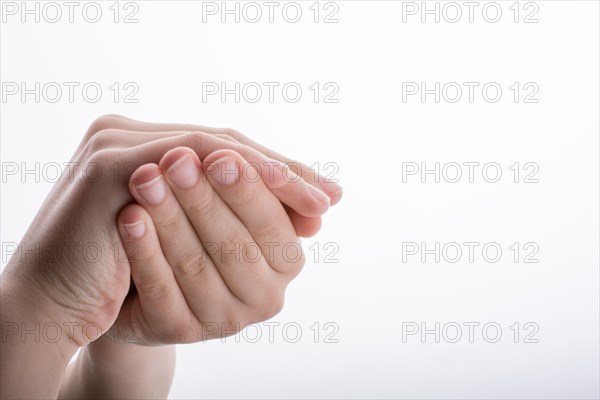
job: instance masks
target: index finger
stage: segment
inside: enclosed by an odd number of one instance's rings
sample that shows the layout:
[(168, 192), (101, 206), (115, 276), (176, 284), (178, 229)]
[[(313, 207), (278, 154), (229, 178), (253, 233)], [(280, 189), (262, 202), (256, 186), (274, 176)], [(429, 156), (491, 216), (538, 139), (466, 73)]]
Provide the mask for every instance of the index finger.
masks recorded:
[(297, 161), (291, 159), (270, 149), (252, 140), (246, 136), (232, 129), (222, 128), (216, 128), (199, 125), (189, 124), (165, 123), (156, 123), (144, 122), (117, 115), (112, 115), (99, 118), (104, 120), (111, 119), (110, 124), (120, 129), (134, 131), (161, 132), (164, 131), (180, 131), (189, 132), (198, 131), (205, 132), (212, 135), (222, 135), (229, 136), (242, 144), (253, 148), (270, 158), (283, 163), (292, 171), (303, 179), (309, 184), (322, 190), (330, 199), (330, 204), (335, 205), (341, 200), (343, 192), (342, 187), (335, 181), (321, 175), (306, 165)]

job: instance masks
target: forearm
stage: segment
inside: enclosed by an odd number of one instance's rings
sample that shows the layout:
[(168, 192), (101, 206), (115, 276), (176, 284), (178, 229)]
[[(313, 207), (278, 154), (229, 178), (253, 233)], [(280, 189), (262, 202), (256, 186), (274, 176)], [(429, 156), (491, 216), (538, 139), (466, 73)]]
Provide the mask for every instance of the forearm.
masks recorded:
[(98, 340), (82, 348), (76, 360), (69, 366), (65, 380), (60, 392), (59, 398), (63, 399), (104, 398), (137, 398), (154, 399), (167, 397), (173, 378), (175, 366), (175, 346), (160, 346), (152, 347), (115, 341), (111, 336), (105, 334)]

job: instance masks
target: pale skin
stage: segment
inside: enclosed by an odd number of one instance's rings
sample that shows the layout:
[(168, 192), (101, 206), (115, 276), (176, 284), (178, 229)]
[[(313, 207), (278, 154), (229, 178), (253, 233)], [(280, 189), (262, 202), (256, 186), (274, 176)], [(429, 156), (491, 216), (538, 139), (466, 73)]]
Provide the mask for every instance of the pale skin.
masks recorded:
[[(21, 248), (61, 246), (67, 243), (95, 243), (102, 249), (100, 258), (91, 260), (80, 252), (25, 252), (14, 254), (2, 275), (1, 296), (2, 343), (0, 382), (1, 398), (162, 398), (167, 396), (175, 367), (174, 343), (189, 343), (233, 334), (249, 323), (271, 319), (282, 307), (286, 286), (299, 273), (304, 261), (302, 255), (291, 260), (283, 255), (281, 246), (315, 234), (321, 226), (320, 216), (341, 198), (341, 186), (326, 181), (307, 168), (247, 139), (235, 131), (186, 125), (144, 123), (116, 116), (106, 116), (93, 123), (72, 160), (79, 164), (55, 186), (21, 243)], [(61, 335), (51, 334), (56, 340), (36, 340), (35, 334), (23, 334), (21, 326), (33, 331), (36, 323), (43, 327), (59, 327)], [(96, 180), (82, 175), (83, 166), (91, 162), (103, 172)], [(67, 364), (78, 348), (82, 349), (75, 362)], [(128, 168), (115, 168), (115, 162)]]

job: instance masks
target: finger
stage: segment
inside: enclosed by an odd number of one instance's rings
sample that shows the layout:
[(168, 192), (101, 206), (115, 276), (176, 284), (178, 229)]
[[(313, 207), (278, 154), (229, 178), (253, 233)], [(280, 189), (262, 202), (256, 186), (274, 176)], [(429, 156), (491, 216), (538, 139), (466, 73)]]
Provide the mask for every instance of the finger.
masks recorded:
[(160, 164), (164, 174), (183, 211), (193, 226), (227, 286), (243, 303), (250, 305), (263, 305), (269, 302), (272, 292), (279, 286), (278, 277), (263, 258), (256, 254), (254, 240), (244, 225), (228, 207), (214, 190), (202, 172), (200, 161), (193, 150), (185, 148), (176, 148), (166, 154)]
[(132, 160), (139, 160), (154, 159), (165, 154), (170, 149), (182, 146), (192, 148), (201, 159), (216, 150), (225, 149), (233, 150), (242, 155), (246, 160), (254, 165), (261, 174), (261, 178), (265, 184), (280, 200), (302, 215), (309, 217), (317, 217), (326, 212), (329, 207), (330, 200), (325, 194), (296, 175), (284, 164), (269, 159), (257, 151), (247, 146), (218, 138), (203, 132), (195, 132), (178, 136), (164, 138), (128, 149), (128, 157)]
[(300, 162), (291, 159), (277, 152), (250, 139), (244, 135), (238, 132), (234, 138), (239, 142), (255, 149), (264, 154), (268, 157), (280, 161), (286, 165), (297, 175), (301, 177), (308, 183), (320, 189), (328, 195), (331, 200), (331, 205), (335, 205), (341, 200), (343, 193), (343, 188), (335, 179), (322, 176), (306, 165)]
[(219, 150), (206, 157), (203, 162), (204, 170), (212, 186), (229, 207), (238, 217), (258, 244), (268, 263), (274, 270), (294, 276), (299, 272), (302, 267), (304, 260), (299, 240), (287, 215), (279, 200), (266, 187), (260, 179), (258, 172), (245, 160), (238, 153), (228, 150)]
[(291, 222), (294, 227), (297, 236), (306, 238), (314, 236), (319, 231), (321, 227), (322, 221), (320, 217), (309, 218), (301, 215), (294, 210), (283, 204), (283, 206), (286, 211)]
[(249, 160), (253, 167), (257, 169), (264, 184), (284, 203), (288, 205), (302, 215), (313, 218), (318, 217), (327, 211), (332, 200), (316, 186), (309, 184), (285, 164), (275, 160), (265, 161), (261, 163), (254, 160), (251, 154), (246, 154), (239, 152), (245, 158)]
[(172, 269), (175, 277), (190, 307), (199, 320), (214, 322), (218, 316), (228, 311), (236, 305), (237, 301), (223, 281), (211, 259), (206, 252), (193, 227), (165, 181), (158, 165), (154, 164), (146, 164), (138, 169), (132, 176), (130, 182), (130, 190), (132, 195), (136, 200), (149, 214), (155, 227), (165, 258)]
[(161, 342), (162, 337), (183, 321), (191, 327), (198, 323), (190, 310), (173, 274), (172, 270), (162, 252), (154, 226), (148, 213), (140, 206), (136, 204), (131, 204), (123, 209), (118, 218), (119, 233), (130, 264), (132, 278), (138, 295), (126, 304), (127, 311), (120, 313), (130, 320), (122, 326), (133, 326), (138, 328), (135, 333), (142, 335), (146, 342)]
[[(336, 204), (341, 200), (343, 192), (342, 187), (334, 180), (322, 176), (304, 164), (293, 160), (278, 153), (250, 139), (246, 136), (236, 131), (230, 129), (214, 128), (205, 126), (189, 124), (155, 123), (151, 123), (139, 121), (116, 115), (105, 116), (103, 122), (95, 124), (105, 126), (109, 124), (115, 128), (133, 131), (158, 132), (167, 131), (184, 131), (189, 132), (198, 131), (230, 137), (235, 141), (253, 148), (270, 158), (281, 162), (289, 166), (296, 174), (312, 185), (318, 187), (330, 197), (332, 205)], [(243, 156), (250, 161), (246, 154), (239, 153)]]
[[(87, 151), (92, 153), (104, 149), (124, 149), (145, 144), (167, 138), (171, 138), (184, 135), (190, 135), (189, 132), (172, 131), (166, 132), (140, 132), (112, 129), (105, 129), (95, 134), (94, 139), (87, 142)], [(128, 154), (126, 161), (115, 164), (111, 169), (110, 174), (114, 174), (122, 181), (128, 181), (132, 173), (143, 164), (150, 163), (158, 163), (165, 152), (160, 153), (143, 153), (143, 158), (139, 157), (132, 157)], [(311, 203), (315, 203), (309, 195), (308, 200), (303, 201), (301, 192), (296, 191), (288, 194), (282, 188), (278, 192), (280, 196), (299, 210), (314, 209)], [(298, 212), (293, 221), (294, 225), (297, 223), (303, 225), (314, 225), (319, 223), (316, 221), (309, 221), (314, 217), (304, 217)], [(223, 146), (233, 143), (238, 143), (227, 135), (217, 134), (212, 134), (212, 138), (218, 138)], [(268, 163), (267, 167), (272, 169), (272, 161), (263, 161)], [(268, 172), (265, 168), (265, 174), (272, 175), (272, 172)], [(296, 189), (302, 189), (299, 185)], [(317, 210), (316, 213), (321, 212)]]
[(238, 154), (229, 150), (219, 150), (206, 157), (203, 164), (205, 172), (209, 180), (219, 195), (244, 224), (254, 239), (259, 245), (263, 254), (272, 268), (279, 272), (295, 275), (300, 271), (304, 261), (300, 244), (292, 225), (280, 202), (264, 185), (254, 167), (245, 160)]

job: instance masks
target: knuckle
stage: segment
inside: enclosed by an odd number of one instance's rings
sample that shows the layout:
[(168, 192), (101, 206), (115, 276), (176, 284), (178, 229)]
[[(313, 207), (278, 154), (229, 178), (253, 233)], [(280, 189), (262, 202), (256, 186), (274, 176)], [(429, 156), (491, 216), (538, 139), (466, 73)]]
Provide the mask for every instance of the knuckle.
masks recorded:
[(234, 129), (230, 128), (223, 128), (221, 132), (222, 135), (228, 136), (233, 139), (237, 141), (245, 136), (238, 131)]
[[(304, 266), (306, 261), (304, 253), (299, 246), (295, 246), (298, 250), (298, 254), (292, 254), (294, 253), (286, 254), (284, 250), (283, 259), (285, 265), (277, 269), (281, 272), (287, 277), (288, 281), (290, 281), (294, 278), (300, 273)], [(293, 243), (292, 241), (288, 243)]]
[(225, 134), (214, 134), (213, 136), (229, 141), (229, 142), (238, 143), (232, 136)]
[[(298, 238), (280, 223), (273, 222), (256, 229), (253, 233), (254, 237), (263, 239), (260, 244), (263, 248), (263, 254), (267, 263), (280, 272), (291, 275), (292, 278), (298, 275), (305, 263), (305, 256)], [(264, 248), (268, 243), (275, 243), (278, 249), (274, 254)]]
[(107, 114), (99, 117), (94, 120), (90, 125), (86, 133), (86, 139), (90, 139), (92, 137), (97, 133), (103, 130), (114, 128), (119, 125), (118, 123), (122, 117), (118, 115), (114, 114)]
[(156, 258), (154, 254), (142, 254), (143, 245), (141, 245), (134, 241), (128, 241), (125, 247), (125, 251), (130, 264), (134, 268), (140, 265), (143, 266), (156, 263)]
[(264, 321), (272, 318), (281, 312), (284, 306), (284, 298), (283, 294), (276, 292), (269, 296), (267, 302), (260, 306), (256, 308), (255, 314), (259, 321)]
[(206, 134), (203, 132), (194, 131), (196, 132), (190, 132), (186, 134), (182, 135), (182, 146), (188, 147), (193, 149), (197, 149), (202, 148), (206, 137)]
[(92, 154), (101, 150), (110, 148), (112, 143), (113, 145), (115, 137), (120, 131), (113, 129), (104, 129), (97, 132), (90, 138), (86, 144), (85, 149), (89, 153), (87, 154)]
[(164, 302), (167, 298), (169, 294), (168, 288), (159, 280), (153, 277), (149, 276), (144, 277), (139, 275), (136, 279), (136, 288), (140, 294), (151, 298), (156, 301), (160, 302)]
[(181, 220), (180, 216), (175, 213), (171, 213), (166, 216), (162, 216), (154, 222), (157, 230), (165, 234), (173, 237), (177, 237), (177, 233), (178, 233), (181, 227), (182, 220)]
[(236, 195), (228, 196), (227, 203), (231, 206), (239, 209), (252, 207), (256, 205), (257, 197), (254, 192), (254, 191), (250, 189), (251, 185), (244, 185), (243, 178), (242, 176), (240, 181), (242, 190), (237, 190), (235, 194)]
[(221, 242), (220, 253), (221, 261), (224, 263), (228, 262), (239, 263), (247, 263), (244, 257), (243, 250), (244, 246), (247, 242), (246, 238), (239, 232), (235, 231), (230, 234)]
[(182, 259), (177, 262), (174, 269), (177, 274), (190, 280), (198, 279), (206, 270), (208, 263), (207, 256), (203, 252), (199, 252), (182, 257)]
[(78, 184), (82, 184), (85, 190), (91, 189), (92, 187), (101, 189), (105, 188), (104, 183), (113, 182), (114, 184), (116, 180), (113, 169), (115, 165), (118, 165), (121, 155), (119, 151), (105, 149), (97, 152), (77, 163), (77, 171), (75, 175), (75, 180)]
[[(84, 166), (87, 172), (100, 178), (103, 177), (108, 177), (110, 173), (109, 169), (121, 160), (121, 152), (115, 149), (102, 149), (97, 151), (90, 155), (85, 165)], [(94, 169), (98, 169), (95, 172)]]
[(192, 215), (202, 217), (213, 215), (215, 205), (214, 198), (214, 194), (210, 191), (207, 190), (197, 194), (191, 202), (185, 209), (187, 215)]
[(289, 242), (291, 246), (295, 247), (297, 249), (298, 253), (297, 257), (291, 258), (287, 261), (291, 263), (296, 267), (297, 267), (298, 272), (302, 269), (305, 264), (306, 260), (305, 255), (300, 242), (297, 238), (295, 241), (291, 241)]
[(159, 342), (167, 344), (188, 343), (194, 342), (196, 339), (193, 329), (190, 329), (190, 325), (186, 322), (181, 320), (176, 320), (162, 327), (156, 334), (156, 336)]
[(220, 326), (221, 332), (220, 332), (222, 337), (230, 336), (235, 334), (241, 331), (248, 323), (244, 317), (236, 312), (230, 312), (224, 319)]
[(289, 237), (290, 235), (286, 228), (283, 227), (282, 224), (277, 221), (270, 221), (270, 222), (262, 225), (256, 228), (256, 232), (255, 237), (266, 238), (269, 240), (280, 240), (283, 238)]

